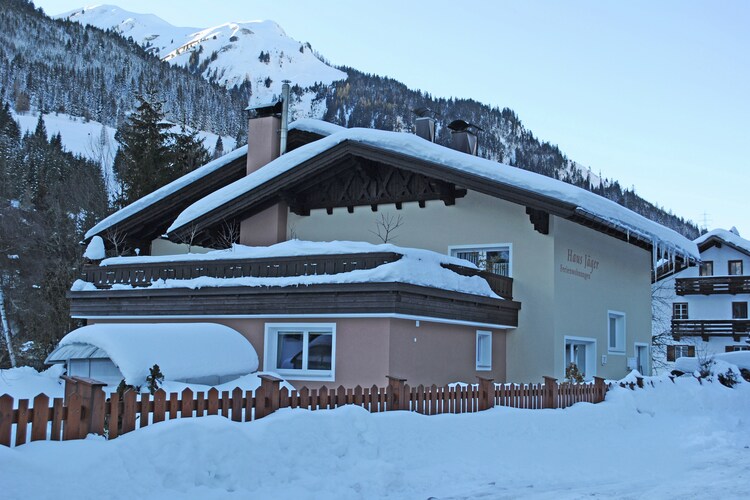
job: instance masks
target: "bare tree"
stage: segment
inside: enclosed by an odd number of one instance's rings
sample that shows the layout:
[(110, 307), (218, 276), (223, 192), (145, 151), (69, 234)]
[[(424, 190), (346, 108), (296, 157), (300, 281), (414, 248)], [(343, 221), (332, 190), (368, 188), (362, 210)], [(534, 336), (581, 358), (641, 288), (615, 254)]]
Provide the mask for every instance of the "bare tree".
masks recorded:
[(394, 234), (404, 223), (403, 217), (400, 214), (396, 216), (391, 214), (380, 213), (380, 217), (375, 221), (376, 231), (370, 230), (370, 232), (379, 238), (383, 243), (387, 243), (396, 239), (396, 235)]
[(191, 253), (192, 247), (197, 236), (199, 232), (198, 227), (192, 223), (183, 236), (181, 236), (178, 241), (183, 244), (187, 245), (188, 249), (188, 253)]
[(224, 221), (220, 230), (217, 236), (217, 241), (221, 247), (231, 248), (233, 245), (239, 241), (240, 233), (239, 224), (235, 221), (228, 222)]
[(118, 186), (114, 177), (113, 166), (115, 155), (117, 148), (116, 144), (112, 144), (106, 127), (103, 124), (98, 137), (90, 136), (86, 148), (88, 155), (93, 161), (99, 165), (104, 180), (105, 188), (108, 194), (114, 196), (118, 190)]
[(125, 244), (126, 238), (126, 234), (115, 228), (110, 228), (105, 232), (104, 239), (112, 244), (116, 256), (120, 256), (125, 252), (126, 248)]

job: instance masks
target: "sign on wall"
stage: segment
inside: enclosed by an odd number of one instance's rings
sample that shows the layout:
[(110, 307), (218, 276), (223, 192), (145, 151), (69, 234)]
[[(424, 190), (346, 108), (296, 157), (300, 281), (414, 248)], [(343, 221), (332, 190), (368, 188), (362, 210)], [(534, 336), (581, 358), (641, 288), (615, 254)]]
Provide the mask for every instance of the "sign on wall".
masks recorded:
[(599, 268), (600, 262), (591, 255), (568, 248), (564, 261), (559, 267), (559, 273), (568, 274), (586, 280), (590, 280), (595, 271)]

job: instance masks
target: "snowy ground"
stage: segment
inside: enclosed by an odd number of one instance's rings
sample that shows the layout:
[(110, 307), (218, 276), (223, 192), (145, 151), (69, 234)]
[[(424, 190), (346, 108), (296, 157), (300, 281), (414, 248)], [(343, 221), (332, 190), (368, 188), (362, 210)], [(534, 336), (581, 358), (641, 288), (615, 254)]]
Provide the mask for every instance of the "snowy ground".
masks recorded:
[(108, 442), (100, 438), (59, 443), (37, 442), (10, 449), (0, 447), (0, 490), (5, 498), (186, 498), (522, 498), (750, 498), (750, 383), (741, 383), (733, 389), (687, 377), (671, 382), (668, 378), (654, 379), (655, 386), (635, 391), (617, 388), (608, 393), (606, 402), (596, 405), (582, 403), (565, 410), (521, 410), (498, 408), (480, 414), (425, 416), (404, 412), (370, 414), (353, 406), (329, 411), (283, 410), (257, 422), (237, 424), (217, 416), (160, 423)]

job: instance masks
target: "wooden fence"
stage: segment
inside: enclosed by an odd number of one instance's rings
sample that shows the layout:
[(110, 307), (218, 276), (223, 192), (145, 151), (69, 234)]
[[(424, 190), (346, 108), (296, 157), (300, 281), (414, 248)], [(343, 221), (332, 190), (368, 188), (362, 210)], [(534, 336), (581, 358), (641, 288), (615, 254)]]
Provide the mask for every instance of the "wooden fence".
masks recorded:
[(358, 405), (373, 413), (394, 410), (413, 411), (424, 415), (471, 413), (499, 406), (532, 409), (568, 407), (578, 402), (598, 403), (604, 400), (607, 389), (604, 379), (596, 378), (593, 384), (559, 384), (555, 378), (545, 377), (544, 384), (494, 384), (491, 379), (479, 378), (479, 384), (471, 386), (409, 386), (404, 379), (389, 377), (387, 387), (328, 388), (291, 390), (280, 387), (281, 379), (261, 374), (261, 386), (254, 391), (243, 392), (240, 388), (220, 393), (217, 389), (195, 393), (189, 389), (169, 394), (160, 389), (153, 395), (128, 391), (121, 396), (114, 392), (107, 400), (103, 390), (104, 384), (87, 378), (65, 377), (65, 398), (53, 398), (51, 406), (48, 396), (41, 394), (34, 398), (32, 407), (29, 400), (19, 400), (16, 408), (12, 397), (6, 394), (0, 397), (0, 445), (17, 446), (29, 441), (82, 439), (93, 433), (112, 439), (147, 425), (177, 418), (193, 418), (208, 415), (220, 415), (237, 422), (256, 420), (274, 412), (280, 408), (332, 409), (345, 405)]

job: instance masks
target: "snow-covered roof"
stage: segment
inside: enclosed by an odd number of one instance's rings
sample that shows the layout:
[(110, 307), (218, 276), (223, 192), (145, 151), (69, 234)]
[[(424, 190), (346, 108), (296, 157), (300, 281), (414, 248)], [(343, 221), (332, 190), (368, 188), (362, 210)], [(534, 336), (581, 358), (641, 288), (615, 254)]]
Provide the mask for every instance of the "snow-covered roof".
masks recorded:
[[(292, 256), (387, 252), (402, 254), (402, 259), (365, 270), (356, 270), (335, 274), (325, 274), (285, 277), (256, 277), (224, 278), (204, 277), (182, 280), (177, 279), (157, 280), (149, 288), (192, 288), (236, 286), (260, 287), (265, 286), (281, 287), (326, 284), (361, 283), (405, 283), (495, 298), (499, 298), (484, 279), (478, 276), (462, 276), (440, 265), (449, 264), (475, 268), (473, 263), (427, 250), (400, 247), (390, 244), (376, 245), (364, 242), (339, 241), (327, 242), (313, 242), (297, 240), (291, 240), (266, 247), (252, 247), (237, 245), (230, 249), (198, 254), (133, 257), (117, 257), (103, 260), (101, 266), (127, 264), (191, 261), (208, 261), (226, 259), (245, 259)], [(78, 280), (72, 286), (73, 291), (96, 291), (95, 285)], [(112, 289), (130, 289), (131, 285), (115, 285)]]
[[(432, 143), (412, 134), (357, 128), (341, 130), (319, 140), (298, 148), (276, 159), (249, 175), (212, 193), (188, 207), (180, 214), (166, 232), (172, 232), (188, 225), (203, 215), (224, 205), (257, 187), (288, 172), (304, 162), (346, 141), (352, 141), (421, 160), (480, 177), (492, 183), (510, 186), (576, 206), (581, 215), (603, 222), (631, 235), (649, 240), (661, 250), (686, 255), (695, 259), (700, 258), (695, 243), (673, 231), (609, 200), (588, 191), (552, 178), (493, 161), (470, 155)], [(312, 127), (309, 119), (304, 126)]]
[(88, 352), (104, 351), (119, 369), (128, 384), (137, 385), (143, 384), (152, 366), (158, 364), (167, 381), (216, 375), (220, 376), (246, 374), (256, 371), (258, 367), (258, 357), (254, 348), (244, 336), (232, 328), (214, 323), (133, 323), (129, 324), (95, 324), (79, 328), (67, 334), (60, 342), (58, 347), (48, 358), (48, 362), (56, 362), (58, 352), (65, 350), (69, 354), (84, 353), (83, 357), (91, 357)]
[(87, 239), (102, 232), (118, 223), (150, 206), (199, 179), (206, 177), (222, 167), (239, 158), (247, 154), (247, 146), (242, 146), (204, 165), (158, 189), (150, 193), (112, 214), (104, 219), (86, 232), (85, 237)]
[(735, 232), (722, 229), (715, 229), (693, 240), (699, 246), (713, 238), (719, 239), (750, 255), (750, 241), (743, 238)]
[(289, 124), (289, 130), (297, 130), (313, 133), (324, 136), (328, 136), (347, 129), (346, 128), (332, 123), (310, 118), (302, 118), (304, 119), (299, 119)]

